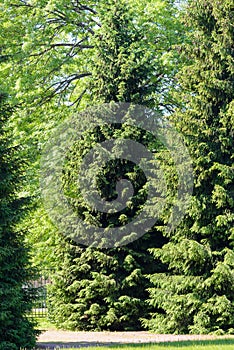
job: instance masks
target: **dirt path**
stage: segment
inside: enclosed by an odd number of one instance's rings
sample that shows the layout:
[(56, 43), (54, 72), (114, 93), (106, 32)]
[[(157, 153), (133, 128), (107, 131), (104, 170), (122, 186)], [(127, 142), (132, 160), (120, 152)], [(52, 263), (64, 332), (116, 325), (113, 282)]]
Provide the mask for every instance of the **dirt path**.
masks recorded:
[(161, 335), (144, 332), (80, 332), (58, 331), (54, 330), (50, 330), (43, 333), (39, 336), (38, 340), (38, 344), (39, 348), (44, 349), (53, 349), (56, 347), (66, 348), (71, 347), (78, 348), (91, 346), (104, 345), (114, 345), (130, 343), (151, 343), (172, 341), (195, 340), (212, 340), (218, 338), (213, 336), (189, 335)]

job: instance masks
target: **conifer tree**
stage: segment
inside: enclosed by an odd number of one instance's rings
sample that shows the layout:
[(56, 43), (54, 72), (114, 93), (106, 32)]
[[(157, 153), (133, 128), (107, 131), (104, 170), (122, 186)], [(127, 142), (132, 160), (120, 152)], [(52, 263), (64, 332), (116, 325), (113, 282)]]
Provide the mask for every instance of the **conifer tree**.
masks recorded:
[(1, 180), (0, 191), (0, 293), (1, 297), (0, 310), (0, 350), (18, 350), (21, 348), (32, 349), (35, 344), (35, 332), (32, 324), (27, 317), (32, 307), (32, 294), (27, 286), (31, 275), (29, 265), (28, 253), (24, 244), (24, 233), (19, 231), (17, 225), (23, 216), (26, 206), (25, 199), (18, 196), (23, 172), (23, 161), (21, 158), (22, 154), (18, 148), (10, 145), (10, 141), (12, 136), (6, 126), (9, 118), (12, 112), (12, 108), (7, 104), (5, 95), (0, 92), (0, 176)]
[[(63, 242), (61, 247), (56, 248), (60, 263), (59, 270), (50, 289), (50, 317), (57, 326), (70, 329), (95, 330), (107, 329), (112, 330), (126, 330), (141, 329), (140, 318), (148, 315), (149, 309), (146, 303), (146, 288), (150, 285), (144, 274), (159, 272), (162, 265), (154, 261), (148, 251), (150, 247), (161, 246), (165, 241), (158, 231), (152, 231), (136, 241), (122, 247), (105, 249), (87, 248), (75, 244), (71, 241)], [(91, 104), (115, 102), (130, 102), (147, 106), (153, 106), (160, 112), (159, 100), (163, 101), (162, 95), (163, 83), (167, 80), (169, 71), (162, 60), (163, 50), (156, 55), (154, 44), (149, 39), (145, 32), (134, 19), (133, 12), (128, 7), (126, 1), (113, 1), (104, 1), (98, 17), (101, 25), (93, 39), (94, 49), (92, 61), (92, 80), (89, 87)], [(100, 225), (120, 225), (123, 217), (129, 220), (135, 215), (140, 208), (144, 196), (140, 194), (145, 182), (144, 176), (130, 163), (117, 160), (105, 168), (104, 176), (101, 180), (101, 190), (108, 188), (108, 196), (112, 199), (117, 178), (128, 175), (138, 190), (138, 194), (135, 198), (134, 210), (127, 209), (124, 215), (117, 214), (110, 217), (103, 214), (92, 212), (88, 214), (87, 204), (81, 199), (75, 203), (75, 207), (80, 216), (84, 213)], [(65, 173), (65, 182), (75, 181), (78, 169), (76, 163), (78, 158), (84, 154), (84, 150), (109, 137), (128, 137), (148, 146), (150, 141), (143, 132), (123, 127), (112, 126), (108, 128), (97, 128), (96, 133), (88, 134), (82, 145), (77, 145), (75, 156), (71, 155), (70, 166)], [(153, 26), (152, 23), (148, 23), (148, 36)]]
[[(26, 0), (3, 0), (0, 5), (1, 16), (1, 27), (2, 55), (11, 59), (0, 67), (5, 91), (11, 96), (13, 103), (19, 105), (12, 121), (15, 139), (20, 143), (26, 144), (31, 167), (27, 171), (31, 178), (29, 191), (35, 199), (35, 212), (31, 211), (27, 220), (28, 232), (27, 240), (33, 248), (33, 263), (46, 269), (46, 264), (53, 269), (56, 262), (53, 254), (54, 246), (58, 244), (58, 239), (56, 232), (42, 207), (38, 188), (39, 160), (41, 152), (52, 130), (68, 115), (73, 115), (93, 104), (113, 100), (131, 101), (137, 103), (143, 101), (148, 106), (155, 106), (162, 111), (166, 109), (171, 110), (172, 102), (167, 90), (172, 82), (172, 73), (178, 69), (178, 60), (174, 58), (173, 44), (181, 39), (180, 27), (177, 17), (177, 12), (171, 0), (161, 1), (150, 0), (136, 1), (131, 0), (125, 1), (134, 18), (130, 26), (122, 31), (131, 42), (131, 49), (121, 33), (119, 45), (123, 45), (123, 52), (118, 54), (118, 58), (108, 44), (107, 38), (118, 41), (119, 29), (115, 19), (116, 39), (112, 27), (110, 35), (107, 23), (109, 3), (103, 0), (95, 1), (40, 0), (36, 1)], [(105, 80), (104, 89), (101, 85), (100, 75)], [(145, 77), (147, 69), (151, 71), (149, 79)]]
[(178, 76), (180, 87), (179, 95), (182, 107), (172, 118), (178, 129), (184, 136), (193, 161), (195, 182), (191, 207), (179, 228), (169, 236), (169, 243), (164, 245), (162, 249), (153, 249), (152, 254), (169, 268), (167, 273), (151, 275), (150, 279), (155, 285), (150, 290), (150, 304), (156, 308), (150, 320), (144, 322), (145, 326), (156, 332), (163, 333), (221, 333), (233, 332), (234, 318), (234, 255), (233, 251), (234, 235), (234, 123), (234, 5), (232, 0), (197, 0), (190, 1), (184, 23), (190, 27), (190, 43), (185, 45), (184, 52), (187, 62)]

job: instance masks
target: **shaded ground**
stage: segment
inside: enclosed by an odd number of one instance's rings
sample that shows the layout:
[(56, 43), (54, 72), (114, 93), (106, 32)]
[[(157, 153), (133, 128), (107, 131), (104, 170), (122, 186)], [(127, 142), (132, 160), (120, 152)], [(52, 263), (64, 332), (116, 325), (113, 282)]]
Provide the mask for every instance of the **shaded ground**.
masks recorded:
[(203, 336), (199, 335), (162, 335), (149, 333), (144, 331), (138, 332), (74, 332), (64, 331), (50, 330), (46, 331), (39, 336), (37, 345), (41, 349), (53, 349), (57, 347), (60, 348), (68, 348), (70, 347), (77, 348), (94, 346), (130, 344), (151, 343), (168, 342), (192, 340), (213, 340), (218, 338), (216, 337), (207, 335)]

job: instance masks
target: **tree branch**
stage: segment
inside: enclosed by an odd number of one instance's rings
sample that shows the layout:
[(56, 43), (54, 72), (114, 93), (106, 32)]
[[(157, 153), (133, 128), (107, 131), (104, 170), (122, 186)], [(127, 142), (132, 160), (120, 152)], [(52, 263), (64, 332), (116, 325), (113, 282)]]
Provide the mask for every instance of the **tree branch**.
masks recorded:
[[(51, 93), (41, 99), (40, 103), (42, 106), (42, 104), (47, 102), (53, 98), (53, 97), (66, 91), (72, 82), (88, 76), (91, 76), (92, 74), (88, 72), (84, 72), (86, 73), (74, 74), (62, 81), (53, 83), (53, 84), (48, 87), (45, 91), (45, 93), (51, 91), (49, 90), (53, 90)], [(82, 97), (84, 93), (82, 93), (81, 96)]]

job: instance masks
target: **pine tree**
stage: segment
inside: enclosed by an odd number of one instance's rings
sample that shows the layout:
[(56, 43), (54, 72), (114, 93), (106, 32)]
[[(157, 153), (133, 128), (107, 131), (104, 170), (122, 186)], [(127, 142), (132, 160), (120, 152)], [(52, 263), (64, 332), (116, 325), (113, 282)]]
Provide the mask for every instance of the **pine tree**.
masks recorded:
[(177, 230), (168, 237), (170, 242), (161, 249), (152, 250), (153, 255), (167, 266), (168, 272), (152, 275), (149, 280), (154, 283), (154, 287), (149, 290), (150, 296), (150, 304), (156, 308), (151, 319), (143, 323), (152, 330), (161, 333), (220, 333), (233, 332), (234, 319), (234, 255), (233, 251), (234, 237), (234, 145), (233, 141), (234, 129), (234, 30), (233, 22), (234, 10), (233, 0), (198, 0), (189, 2), (184, 23), (190, 27), (190, 43), (184, 46), (184, 54), (187, 59), (187, 63), (178, 76), (180, 84), (180, 100), (183, 107), (172, 117), (178, 129), (184, 136), (193, 161), (194, 173), (194, 189), (191, 206), (183, 222)]
[(27, 313), (30, 312), (32, 305), (32, 293), (26, 288), (31, 276), (29, 265), (28, 253), (24, 244), (24, 233), (19, 231), (17, 225), (24, 214), (24, 211), (27, 206), (24, 198), (20, 198), (17, 194), (19, 190), (23, 172), (23, 161), (21, 158), (22, 154), (18, 148), (10, 145), (11, 135), (6, 126), (13, 109), (7, 104), (5, 95), (1, 92), (0, 97), (0, 176), (1, 180), (0, 197), (0, 293), (1, 297), (0, 310), (0, 350), (19, 350), (20, 348), (31, 349), (35, 344), (35, 332), (32, 324), (27, 317)]
[[(61, 242), (61, 246), (57, 248), (60, 263), (59, 270), (50, 289), (50, 317), (57, 326), (70, 329), (91, 330), (126, 330), (141, 329), (140, 319), (148, 314), (149, 308), (146, 303), (146, 288), (150, 286), (144, 274), (161, 271), (161, 264), (154, 260), (148, 252), (148, 248), (157, 246), (161, 247), (165, 240), (158, 231), (147, 232), (141, 239), (122, 247), (105, 249), (82, 247), (71, 241)], [(91, 103), (130, 102), (148, 106), (153, 106), (160, 111), (159, 100), (159, 93), (163, 88), (163, 79), (167, 79), (168, 72), (162, 59), (163, 52), (155, 56), (155, 48), (149, 44), (148, 39), (141, 27), (134, 26), (133, 14), (124, 1), (108, 1), (103, 4), (99, 14), (100, 27), (93, 40), (95, 49), (93, 54), (92, 75), (92, 80), (89, 87)], [(139, 194), (135, 197), (134, 210), (129, 208), (123, 213), (110, 216), (104, 214), (89, 212), (85, 201), (81, 198), (73, 202), (78, 214), (107, 227), (120, 225), (122, 220), (130, 220), (139, 210), (145, 195), (140, 194), (145, 184), (145, 177), (131, 163), (118, 160), (108, 164), (104, 170), (104, 175), (100, 180), (100, 188), (105, 191), (110, 199), (114, 197), (115, 184), (118, 178), (128, 174)], [(97, 128), (94, 132), (87, 135), (82, 144), (77, 145), (69, 160), (70, 165), (65, 172), (64, 179), (65, 183), (75, 183), (79, 164), (79, 158), (96, 143), (112, 137), (128, 138), (133, 139), (148, 146), (152, 143), (150, 136), (139, 130), (129, 130), (128, 126), (113, 126)]]

